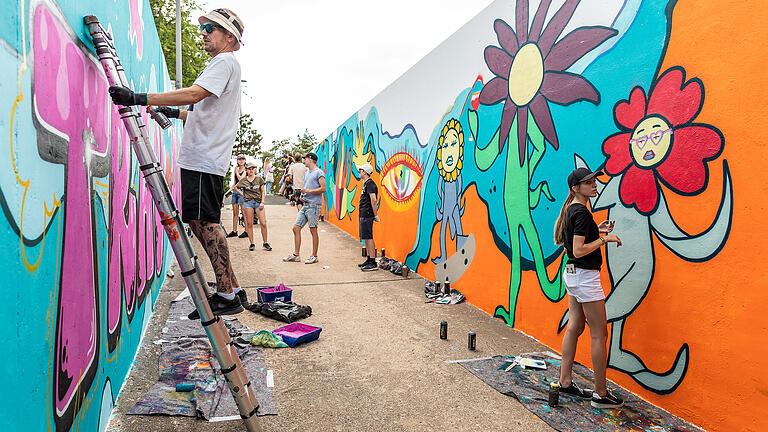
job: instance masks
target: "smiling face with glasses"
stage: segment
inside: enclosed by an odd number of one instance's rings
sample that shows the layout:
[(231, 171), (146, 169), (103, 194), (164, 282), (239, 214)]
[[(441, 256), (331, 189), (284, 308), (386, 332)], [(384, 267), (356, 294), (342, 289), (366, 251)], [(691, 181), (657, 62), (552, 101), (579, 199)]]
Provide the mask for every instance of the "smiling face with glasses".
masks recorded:
[(652, 115), (647, 117), (638, 123), (633, 132), (630, 141), (631, 153), (636, 164), (645, 169), (651, 168), (661, 163), (668, 154), (673, 142), (673, 130), (670, 124), (663, 117), (656, 115)]

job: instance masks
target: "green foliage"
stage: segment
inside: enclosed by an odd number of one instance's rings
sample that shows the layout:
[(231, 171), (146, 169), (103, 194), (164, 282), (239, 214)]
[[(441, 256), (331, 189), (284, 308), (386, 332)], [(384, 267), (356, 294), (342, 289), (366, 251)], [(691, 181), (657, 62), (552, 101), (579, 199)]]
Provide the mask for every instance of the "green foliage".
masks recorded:
[(237, 132), (233, 149), (233, 156), (241, 154), (245, 154), (257, 159), (261, 153), (260, 148), (260, 144), (263, 136), (253, 127), (253, 119), (250, 114), (242, 114), (239, 120), (239, 128)]
[[(182, 87), (190, 87), (198, 75), (205, 67), (209, 58), (202, 48), (202, 38), (197, 27), (190, 22), (190, 17), (204, 14), (196, 0), (181, 0), (181, 10), (182, 76)], [(150, 5), (170, 76), (172, 80), (176, 80), (176, 13), (175, 0), (149, 0)]]

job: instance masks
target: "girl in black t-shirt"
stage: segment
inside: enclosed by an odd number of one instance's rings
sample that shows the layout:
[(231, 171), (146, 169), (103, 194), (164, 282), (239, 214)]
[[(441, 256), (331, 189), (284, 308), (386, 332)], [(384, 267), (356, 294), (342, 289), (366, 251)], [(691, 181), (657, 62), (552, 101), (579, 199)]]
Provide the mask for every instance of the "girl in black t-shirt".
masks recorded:
[[(600, 171), (592, 172), (585, 168), (577, 168), (568, 177), (570, 193), (562, 208), (556, 223), (554, 235), (556, 244), (563, 244), (569, 259), (563, 276), (569, 300), (569, 321), (563, 338), (562, 355), (559, 383), (561, 393), (583, 398), (592, 398), (591, 405), (598, 408), (613, 408), (623, 405), (622, 399), (609, 392), (606, 385), (607, 337), (608, 337), (605, 304), (605, 297), (600, 281), (600, 270), (602, 262), (601, 246), (612, 241), (621, 246), (620, 238), (614, 234), (609, 234), (613, 229), (613, 223), (604, 220), (598, 227), (587, 207), (588, 198), (597, 196), (595, 176), (602, 174)], [(578, 339), (583, 332), (586, 322), (589, 326), (591, 339), (591, 354), (594, 371), (595, 387), (594, 393), (579, 388), (572, 380), (572, 370)], [(600, 233), (608, 234), (600, 237)]]

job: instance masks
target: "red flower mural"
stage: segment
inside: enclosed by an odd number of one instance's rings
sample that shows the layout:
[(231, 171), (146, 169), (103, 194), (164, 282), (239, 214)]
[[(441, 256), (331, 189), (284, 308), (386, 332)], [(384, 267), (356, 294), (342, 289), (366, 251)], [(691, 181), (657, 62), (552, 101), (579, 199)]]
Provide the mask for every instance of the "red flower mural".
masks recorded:
[(601, 26), (579, 27), (557, 41), (560, 35), (570, 20), (580, 0), (567, 0), (554, 14), (545, 28), (544, 23), (551, 0), (545, 0), (540, 3), (529, 30), (528, 23), (529, 5), (527, 0), (518, 0), (516, 4), (516, 32), (503, 20), (498, 19), (493, 23), (500, 47), (488, 46), (484, 52), (485, 61), (489, 69), (496, 75), (483, 88), (479, 96), (479, 104), (492, 105), (505, 101), (500, 127), (499, 149), (503, 149), (513, 122), (517, 116), (517, 135), (520, 165), (522, 166), (526, 155), (528, 116), (529, 110), (542, 133), (555, 149), (560, 145), (548, 103), (553, 103), (565, 106), (584, 100), (597, 104), (599, 100), (599, 94), (592, 84), (582, 76), (565, 70), (590, 51), (617, 34), (616, 30)]
[(603, 144), (603, 153), (608, 157), (604, 169), (611, 177), (623, 173), (619, 188), (619, 196), (624, 205), (636, 208), (640, 213), (649, 214), (654, 212), (658, 204), (659, 182), (682, 196), (699, 194), (706, 186), (708, 175), (706, 162), (717, 158), (723, 149), (724, 139), (722, 133), (716, 128), (707, 124), (691, 123), (703, 106), (703, 85), (699, 79), (685, 80), (685, 71), (678, 66), (664, 72), (653, 85), (647, 98), (642, 88), (636, 87), (631, 91), (629, 99), (620, 101), (614, 107), (615, 122), (622, 131), (607, 138)]

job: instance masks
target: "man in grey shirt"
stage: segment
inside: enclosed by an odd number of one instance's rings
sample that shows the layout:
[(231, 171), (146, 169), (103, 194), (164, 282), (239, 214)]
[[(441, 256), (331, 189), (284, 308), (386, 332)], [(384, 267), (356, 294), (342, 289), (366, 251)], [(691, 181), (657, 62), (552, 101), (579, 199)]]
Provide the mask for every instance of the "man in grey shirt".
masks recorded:
[[(245, 291), (241, 289), (232, 269), (225, 232), (220, 221), (221, 206), (224, 190), (224, 176), (229, 168), (235, 136), (239, 125), (240, 107), (240, 66), (233, 53), (240, 48), (244, 26), (238, 16), (228, 9), (217, 9), (198, 18), (206, 52), (213, 58), (190, 87), (164, 93), (135, 93), (126, 87), (114, 86), (109, 88), (110, 95), (117, 106), (148, 105), (161, 106), (156, 110), (171, 118), (178, 118), (186, 123), (177, 162), (181, 170), (181, 187), (182, 197), (181, 210), (182, 220), (188, 224), (208, 255), (215, 273), (217, 282), (217, 292), (208, 299), (214, 315), (236, 314), (243, 311), (242, 303), (247, 301)], [(193, 110), (181, 110), (169, 107), (193, 104)], [(200, 319), (196, 310), (189, 315), (189, 319)]]
[(303, 159), (304, 163), (309, 170), (304, 176), (301, 198), (304, 204), (299, 211), (294, 225), (292, 230), (294, 235), (294, 253), (284, 258), (283, 261), (290, 262), (300, 262), (301, 233), (302, 227), (308, 223), (313, 242), (313, 252), (305, 262), (305, 264), (312, 264), (318, 262), (317, 256), (319, 244), (319, 239), (317, 225), (322, 203), (322, 197), (326, 189), (324, 172), (317, 167), (318, 156), (315, 153), (311, 152), (305, 155)]

